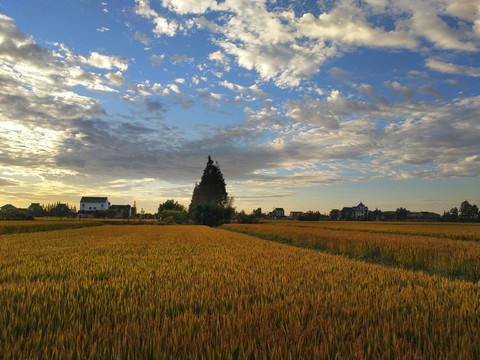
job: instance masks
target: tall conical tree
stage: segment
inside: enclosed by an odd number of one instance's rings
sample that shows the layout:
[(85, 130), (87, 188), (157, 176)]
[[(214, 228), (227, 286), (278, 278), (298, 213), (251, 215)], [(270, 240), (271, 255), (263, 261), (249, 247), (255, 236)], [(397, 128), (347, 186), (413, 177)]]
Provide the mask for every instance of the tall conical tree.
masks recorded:
[(208, 160), (201, 179), (200, 183), (195, 185), (189, 210), (190, 214), (199, 204), (215, 204), (224, 207), (228, 205), (229, 201), (228, 194), (226, 190), (226, 184), (222, 173), (219, 166), (218, 162), (214, 163), (210, 156), (208, 156)]

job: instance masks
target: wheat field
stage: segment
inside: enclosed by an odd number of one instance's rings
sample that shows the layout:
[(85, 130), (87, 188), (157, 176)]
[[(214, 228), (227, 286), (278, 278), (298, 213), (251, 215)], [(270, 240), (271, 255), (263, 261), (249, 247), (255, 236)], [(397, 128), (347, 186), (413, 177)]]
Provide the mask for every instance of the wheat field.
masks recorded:
[[(339, 225), (335, 228), (331, 228), (333, 224), (318, 222), (286, 222), (271, 222), (264, 224), (225, 224), (223, 228), (272, 240), (346, 256), (359, 260), (391, 266), (414, 270), (421, 270), (429, 273), (476, 282), (480, 281), (480, 242), (476, 241), (454, 240), (445, 236), (452, 233), (454, 239), (456, 235), (452, 230), (458, 227), (440, 224), (438, 228), (433, 227), (430, 236), (419, 235), (414, 224), (407, 225), (402, 233), (398, 233), (398, 224), (355, 223)], [(477, 224), (466, 224), (459, 228), (465, 233), (479, 228)], [(439, 233), (443, 233), (443, 237), (434, 237)], [(420, 229), (424, 228), (424, 224), (419, 224)], [(351, 230), (357, 228), (362, 229), (358, 231)]]
[(342, 257), (263, 240), (242, 234), (200, 226), (109, 226), (7, 235), (0, 235), (0, 357), (5, 359), (76, 358), (86, 359), (149, 358), (219, 359), (256, 358), (292, 359), (303, 358), (334, 359), (471, 359), (480, 357), (480, 286), (471, 282), (450, 280), (444, 277), (365, 263)]

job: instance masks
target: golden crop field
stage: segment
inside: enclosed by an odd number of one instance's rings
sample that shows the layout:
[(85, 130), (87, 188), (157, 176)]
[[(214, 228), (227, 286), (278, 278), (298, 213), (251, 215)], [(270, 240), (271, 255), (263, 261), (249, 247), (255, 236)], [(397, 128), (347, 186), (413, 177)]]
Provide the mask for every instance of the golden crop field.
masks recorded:
[(282, 224), (286, 226), (301, 227), (318, 228), (334, 230), (359, 231), (377, 233), (412, 235), (439, 237), (452, 239), (480, 241), (480, 223), (452, 223), (430, 222), (379, 222), (347, 221), (318, 221), (314, 222), (308, 221), (266, 221), (271, 223)]
[(263, 240), (238, 233), (198, 226), (109, 226), (0, 236), (0, 358), (64, 358), (101, 359), (116, 358), (194, 358), (357, 359), (472, 359), (480, 357), (480, 285), (469, 282), (449, 280), (443, 277), (363, 263), (342, 257)]
[(56, 219), (41, 218), (41, 219), (25, 221), (12, 221), (10, 220), (0, 221), (0, 235), (5, 234), (31, 232), (48, 231), (53, 230), (78, 228), (103, 225), (99, 220), (83, 219)]
[[(400, 234), (395, 232), (396, 224), (389, 225), (393, 230), (388, 233), (388, 224), (378, 224), (385, 232), (375, 231), (375, 223), (366, 224), (365, 228), (373, 229), (373, 232), (359, 231), (351, 231), (352, 227), (362, 228), (362, 225), (351, 224), (348, 230), (333, 230), (326, 228), (320, 223), (310, 223), (310, 227), (303, 222), (271, 222), (264, 224), (225, 224), (224, 228), (264, 238), (325, 251), (371, 262), (417, 270), (422, 270), (429, 273), (467, 280), (475, 282), (480, 280), (480, 241), (468, 241), (454, 240), (429, 236), (407, 235)], [(410, 229), (414, 230), (414, 225), (410, 225)]]

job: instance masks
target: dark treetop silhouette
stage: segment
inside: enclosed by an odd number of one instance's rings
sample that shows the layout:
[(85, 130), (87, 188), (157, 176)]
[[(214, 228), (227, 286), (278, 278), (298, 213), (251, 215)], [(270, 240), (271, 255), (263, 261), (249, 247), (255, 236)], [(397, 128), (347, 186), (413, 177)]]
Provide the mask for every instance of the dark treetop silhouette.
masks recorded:
[(200, 183), (195, 185), (189, 210), (190, 213), (198, 204), (216, 204), (224, 207), (228, 205), (229, 200), (227, 191), (226, 190), (226, 184), (223, 175), (217, 162), (214, 163), (210, 156), (208, 156), (208, 160), (201, 179)]
[(194, 223), (212, 226), (217, 226), (229, 221), (234, 216), (234, 210), (231, 205), (232, 201), (228, 196), (226, 189), (226, 184), (217, 161), (214, 163), (209, 155), (206, 166), (201, 179), (200, 183), (195, 185), (190, 206), (189, 207), (189, 213)]

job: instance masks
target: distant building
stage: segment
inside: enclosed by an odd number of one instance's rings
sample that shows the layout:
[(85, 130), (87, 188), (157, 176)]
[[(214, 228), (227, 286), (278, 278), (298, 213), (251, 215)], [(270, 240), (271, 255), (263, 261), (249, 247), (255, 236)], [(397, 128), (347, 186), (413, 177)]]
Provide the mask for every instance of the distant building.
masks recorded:
[(1, 211), (4, 211), (16, 209), (16, 207), (10, 204), (7, 204), (1, 207), (0, 208)]
[(273, 211), (274, 216), (278, 218), (285, 217), (285, 212), (283, 208), (275, 208)]
[(136, 208), (129, 205), (112, 205), (108, 208), (116, 211), (116, 216), (118, 217), (129, 218), (136, 215)]
[(31, 204), (27, 209), (28, 211), (33, 212), (43, 209), (42, 208), (41, 206), (40, 203), (31, 203)]
[(369, 213), (368, 207), (367, 207), (361, 202), (356, 206), (352, 207), (352, 219), (358, 221), (364, 221), (368, 220), (368, 211)]
[(396, 212), (394, 211), (383, 211), (381, 215), (380, 220), (385, 221), (395, 221), (396, 219)]
[(289, 217), (290, 219), (294, 220), (298, 220), (299, 218), (303, 213), (302, 211), (291, 211)]
[(79, 213), (85, 214), (92, 213), (97, 210), (108, 210), (110, 206), (110, 204), (107, 197), (82, 197), (80, 202), (80, 206)]
[(273, 211), (268, 214), (269, 218), (277, 220), (282, 219), (286, 219), (285, 214), (285, 212), (283, 208), (275, 208)]
[(41, 203), (31, 203), (31, 204), (27, 209), (28, 212), (32, 213), (33, 216), (42, 216), (44, 212), (44, 210), (40, 204)]
[(407, 219), (411, 220), (426, 221), (438, 221), (442, 220), (440, 215), (436, 213), (423, 211), (419, 212), (412, 212), (408, 211), (407, 214)]

